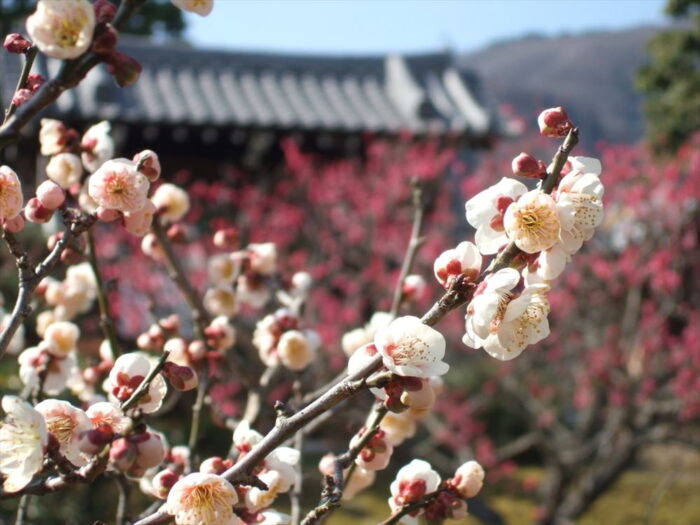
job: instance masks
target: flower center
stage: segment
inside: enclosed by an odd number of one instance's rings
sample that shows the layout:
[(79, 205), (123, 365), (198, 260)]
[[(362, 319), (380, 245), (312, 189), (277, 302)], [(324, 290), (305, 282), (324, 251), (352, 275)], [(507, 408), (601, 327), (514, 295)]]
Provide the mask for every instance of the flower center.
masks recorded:
[(80, 19), (66, 19), (61, 20), (61, 23), (54, 33), (55, 39), (58, 45), (63, 48), (74, 47), (78, 41), (80, 36), (80, 32), (83, 26), (84, 25)]
[(59, 416), (57, 417), (48, 418), (47, 425), (47, 430), (54, 435), (61, 445), (65, 445), (69, 444), (74, 434), (74, 430), (77, 425), (73, 418), (66, 416)]
[(184, 507), (191, 508), (196, 508), (205, 518), (204, 522), (213, 521), (216, 517), (217, 511), (221, 511), (229, 505), (223, 491), (218, 487), (213, 486), (209, 484), (204, 484), (191, 487), (183, 494), (182, 502)]

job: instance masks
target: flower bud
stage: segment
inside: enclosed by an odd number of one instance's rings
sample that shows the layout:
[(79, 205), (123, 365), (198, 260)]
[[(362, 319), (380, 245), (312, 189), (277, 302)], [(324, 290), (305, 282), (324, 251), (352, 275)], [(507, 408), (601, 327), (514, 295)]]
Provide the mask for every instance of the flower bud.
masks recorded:
[(128, 471), (136, 460), (137, 454), (136, 446), (128, 441), (126, 438), (121, 438), (114, 441), (110, 449), (109, 455), (111, 463), (118, 469), (122, 471)]
[(14, 95), (11, 102), (14, 106), (18, 107), (22, 105), (31, 99), (34, 93), (29, 89), (23, 88), (17, 90)]
[(546, 174), (546, 167), (543, 161), (539, 161), (533, 156), (527, 153), (522, 152), (513, 159), (511, 167), (514, 175), (519, 176), (538, 179), (544, 178)]
[(137, 170), (144, 174), (151, 182), (157, 181), (161, 174), (161, 167), (158, 155), (151, 150), (143, 150), (134, 156), (133, 160), (137, 165)]
[(298, 371), (303, 370), (311, 361), (314, 355), (313, 350), (306, 336), (303, 332), (296, 330), (291, 330), (283, 333), (277, 345), (277, 352), (280, 360), (284, 366), (291, 370)]
[(424, 295), (427, 285), (425, 280), (421, 275), (415, 274), (406, 276), (404, 280), (402, 288), (402, 291), (405, 301), (412, 301), (420, 299)]
[(119, 35), (116, 29), (108, 23), (101, 25), (100, 28), (99, 35), (97, 32), (92, 45), (92, 49), (95, 53), (104, 55), (107, 54), (111, 54), (114, 50), (118, 40)]
[(477, 495), (482, 488), (485, 475), (484, 470), (478, 462), (474, 461), (468, 461), (460, 466), (455, 473), (455, 476), (447, 482), (451, 489), (458, 493), (464, 498), (471, 498)]
[(27, 89), (32, 90), (30, 91), (35, 92), (47, 81), (42, 75), (38, 74), (30, 74), (27, 78), (26, 85)]
[(188, 366), (182, 366), (169, 361), (164, 364), (162, 372), (164, 376), (168, 379), (171, 385), (175, 390), (182, 391), (187, 391), (196, 388), (198, 384), (198, 376), (192, 368)]
[(136, 450), (136, 456), (135, 463), (132, 468), (136, 467), (140, 471), (159, 465), (165, 459), (166, 453), (166, 447), (160, 434), (152, 431), (147, 431), (140, 434), (133, 435), (128, 438), (133, 445), (134, 443)]
[(319, 463), (319, 470), (322, 475), (329, 476), (335, 476), (335, 466), (337, 457), (331, 453), (326, 453), (321, 459)]
[(105, 60), (109, 73), (113, 76), (117, 84), (121, 87), (126, 87), (135, 83), (139, 78), (142, 68), (141, 64), (133, 58), (123, 53), (114, 51), (105, 56)]
[(187, 235), (185, 227), (181, 224), (171, 224), (166, 233), (169, 240), (173, 243), (180, 244), (184, 244), (187, 240)]
[(569, 131), (573, 128), (573, 124), (569, 118), (564, 108), (560, 106), (561, 107), (551, 108), (542, 111), (538, 117), (538, 123), (541, 135), (551, 138), (561, 138), (566, 136)]
[(239, 235), (237, 228), (223, 228), (216, 231), (213, 237), (213, 242), (216, 247), (226, 250), (231, 250), (235, 249), (237, 244)]
[(206, 345), (203, 341), (199, 340), (191, 341), (188, 346), (187, 351), (189, 358), (192, 362), (197, 362), (204, 358), (206, 354)]
[(54, 182), (50, 180), (46, 180), (37, 187), (36, 194), (38, 199), (44, 207), (50, 210), (55, 210), (65, 202), (65, 194), (62, 188)]
[(97, 0), (93, 5), (95, 12), (95, 18), (97, 22), (111, 22), (116, 14), (117, 9), (114, 4), (107, 0)]
[(12, 33), (7, 35), (4, 41), (3, 46), (9, 53), (17, 54), (21, 54), (26, 52), (31, 46), (31, 42), (18, 33)]
[(169, 469), (164, 469), (155, 475), (152, 480), (152, 495), (159, 499), (166, 499), (169, 492), (172, 487), (182, 476), (173, 470)]
[(205, 473), (220, 475), (233, 465), (234, 461), (230, 459), (223, 459), (220, 457), (210, 457), (203, 461), (200, 466), (199, 471)]
[(47, 222), (51, 219), (54, 210), (48, 208), (43, 205), (38, 198), (32, 198), (27, 203), (25, 207), (25, 216), (28, 221), (35, 223), (43, 223)]
[(106, 432), (96, 429), (92, 429), (82, 434), (80, 440), (79, 447), (82, 452), (89, 455), (94, 455), (98, 453), (112, 440), (113, 436), (112, 432)]
[(20, 214), (15, 217), (11, 219), (3, 219), (2, 224), (2, 228), (7, 231), (13, 233), (19, 233), (24, 229), (25, 225), (25, 221), (22, 215)]

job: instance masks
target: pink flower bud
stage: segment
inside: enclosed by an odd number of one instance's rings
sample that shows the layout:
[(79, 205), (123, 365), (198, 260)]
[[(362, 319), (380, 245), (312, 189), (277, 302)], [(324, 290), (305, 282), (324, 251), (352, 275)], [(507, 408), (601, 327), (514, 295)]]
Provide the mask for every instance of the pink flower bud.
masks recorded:
[(221, 249), (228, 250), (232, 250), (236, 248), (239, 236), (237, 228), (223, 228), (216, 231), (214, 235), (213, 240), (214, 245)]
[(329, 453), (324, 455), (321, 459), (319, 463), (319, 469), (320, 473), (326, 476), (335, 476), (335, 469), (336, 457), (333, 453)]
[(182, 476), (173, 470), (170, 469), (166, 469), (159, 472), (153, 477), (152, 484), (152, 494), (157, 498), (162, 499), (166, 499), (169, 492), (172, 487)]
[(135, 83), (139, 78), (142, 68), (141, 64), (131, 57), (118, 51), (114, 51), (105, 57), (108, 70), (120, 87), (126, 87)]
[(104, 24), (99, 32), (93, 40), (92, 49), (95, 53), (104, 55), (113, 53), (118, 40), (119, 35), (116, 29), (109, 24)]
[(199, 340), (195, 340), (189, 344), (187, 349), (188, 355), (191, 361), (196, 363), (205, 357), (206, 353), (206, 345), (203, 341)]
[(144, 470), (159, 465), (165, 459), (166, 453), (166, 447), (161, 436), (157, 433), (152, 431), (147, 431), (140, 434), (133, 435), (128, 438), (131, 443), (135, 445), (136, 449), (136, 458), (134, 466)]
[(30, 74), (27, 79), (26, 84), (27, 89), (32, 90), (30, 91), (35, 92), (47, 81), (42, 75), (38, 74)]
[(53, 210), (46, 207), (42, 204), (38, 198), (32, 198), (27, 203), (25, 207), (25, 216), (28, 221), (35, 223), (44, 223), (49, 221), (53, 214)]
[(159, 320), (159, 324), (163, 330), (170, 332), (176, 332), (180, 329), (180, 325), (181, 325), (179, 316), (176, 314), (172, 314), (167, 317)]
[(187, 391), (197, 387), (198, 383), (198, 379), (197, 375), (191, 367), (187, 366), (181, 366), (175, 363), (168, 361), (164, 365), (162, 373), (169, 381), (173, 388), (179, 391)]
[(111, 446), (109, 456), (112, 463), (116, 468), (122, 471), (128, 471), (135, 462), (137, 455), (137, 450), (135, 445), (131, 443), (125, 438), (121, 438), (114, 441)]
[(96, 217), (103, 222), (111, 222), (116, 220), (122, 217), (122, 213), (115, 209), (109, 209), (99, 206), (95, 212)]
[(100, 452), (104, 447), (106, 445), (111, 442), (113, 435), (112, 433), (96, 429), (92, 429), (82, 434), (80, 440), (79, 447), (82, 452), (89, 455), (94, 455)]
[(531, 178), (542, 179), (546, 174), (546, 167), (543, 161), (539, 161), (532, 155), (523, 152), (514, 158), (511, 165), (514, 175)]
[(11, 101), (13, 105), (18, 107), (22, 105), (31, 99), (34, 93), (29, 89), (24, 88), (22, 89), (18, 89), (15, 93)]
[(19, 233), (24, 229), (25, 225), (25, 221), (22, 215), (20, 214), (15, 217), (11, 219), (3, 219), (2, 223), (2, 227), (7, 231), (13, 233)]
[(24, 53), (31, 47), (32, 43), (18, 33), (12, 33), (8, 34), (4, 41), (3, 46), (8, 53), (20, 54)]
[(477, 495), (481, 489), (483, 485), (485, 474), (483, 469), (479, 463), (475, 461), (468, 461), (460, 466), (457, 470), (454, 477), (447, 481), (448, 486), (464, 498), (471, 498)]
[(220, 475), (234, 464), (234, 461), (230, 459), (223, 459), (220, 457), (210, 457), (205, 460), (201, 463), (199, 471), (205, 473)]
[(134, 156), (133, 160), (137, 165), (137, 170), (144, 174), (151, 182), (157, 181), (161, 174), (161, 167), (158, 155), (151, 150), (143, 150)]
[(573, 128), (573, 124), (569, 118), (564, 108), (560, 106), (561, 107), (551, 108), (542, 111), (538, 117), (538, 123), (541, 135), (551, 138), (561, 138), (566, 136), (569, 131)]
[(54, 182), (50, 180), (46, 180), (39, 185), (36, 191), (37, 197), (43, 206), (50, 210), (54, 210), (63, 204), (65, 200), (65, 194), (62, 188)]
[(97, 0), (93, 5), (95, 12), (95, 18), (97, 22), (111, 22), (116, 14), (117, 9), (115, 5), (107, 0)]

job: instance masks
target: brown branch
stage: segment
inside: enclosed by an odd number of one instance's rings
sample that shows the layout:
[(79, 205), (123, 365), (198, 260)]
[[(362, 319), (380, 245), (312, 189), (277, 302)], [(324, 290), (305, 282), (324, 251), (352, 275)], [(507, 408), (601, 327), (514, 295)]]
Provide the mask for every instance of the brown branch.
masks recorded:
[(208, 386), (208, 378), (206, 373), (200, 373), (199, 382), (197, 386), (197, 394), (195, 402), (192, 409), (192, 418), (188, 443), (191, 458), (190, 467), (193, 470), (198, 470), (199, 464), (197, 450), (199, 439), (199, 433), (201, 418), (201, 414)]
[(398, 511), (385, 520), (379, 523), (378, 525), (391, 525), (398, 524), (402, 518), (414, 511), (418, 510), (424, 507), (432, 501), (446, 489), (438, 488), (437, 490), (424, 496), (418, 500), (410, 504), (404, 506)]
[(63, 234), (46, 258), (35, 267), (30, 264), (28, 256), (13, 234), (3, 230), (3, 237), (11, 252), (16, 259), (19, 273), (19, 291), (9, 322), (5, 329), (0, 335), (0, 358), (1, 360), (18, 328), (31, 313), (31, 301), (33, 293), (41, 281), (54, 266), (69, 243), (76, 237), (91, 227), (97, 219), (93, 215), (75, 217), (71, 210), (62, 207), (61, 212), (65, 226)]
[[(36, 46), (32, 45), (25, 53), (25, 57), (24, 64), (14, 93), (16, 93), (21, 89), (25, 88), (30, 73), (38, 51)], [(3, 120), (3, 125), (9, 120), (19, 107), (12, 102), (5, 112), (5, 116)]]

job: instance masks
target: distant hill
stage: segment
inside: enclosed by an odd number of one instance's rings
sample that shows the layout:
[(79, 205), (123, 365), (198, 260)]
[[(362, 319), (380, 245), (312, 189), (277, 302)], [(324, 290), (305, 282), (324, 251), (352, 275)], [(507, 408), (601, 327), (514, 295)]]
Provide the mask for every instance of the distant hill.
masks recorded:
[(475, 71), (480, 77), (484, 94), (502, 103), (512, 104), (517, 113), (527, 118), (537, 114), (544, 107), (564, 105), (577, 123), (585, 128), (586, 146), (591, 147), (599, 140), (618, 143), (636, 142), (644, 134), (643, 99), (635, 90), (634, 79), (637, 69), (647, 61), (647, 41), (661, 29), (657, 27), (640, 27), (621, 31), (611, 31), (553, 37), (531, 36), (494, 44), (482, 50), (461, 56), (460, 63), (464, 68)]

